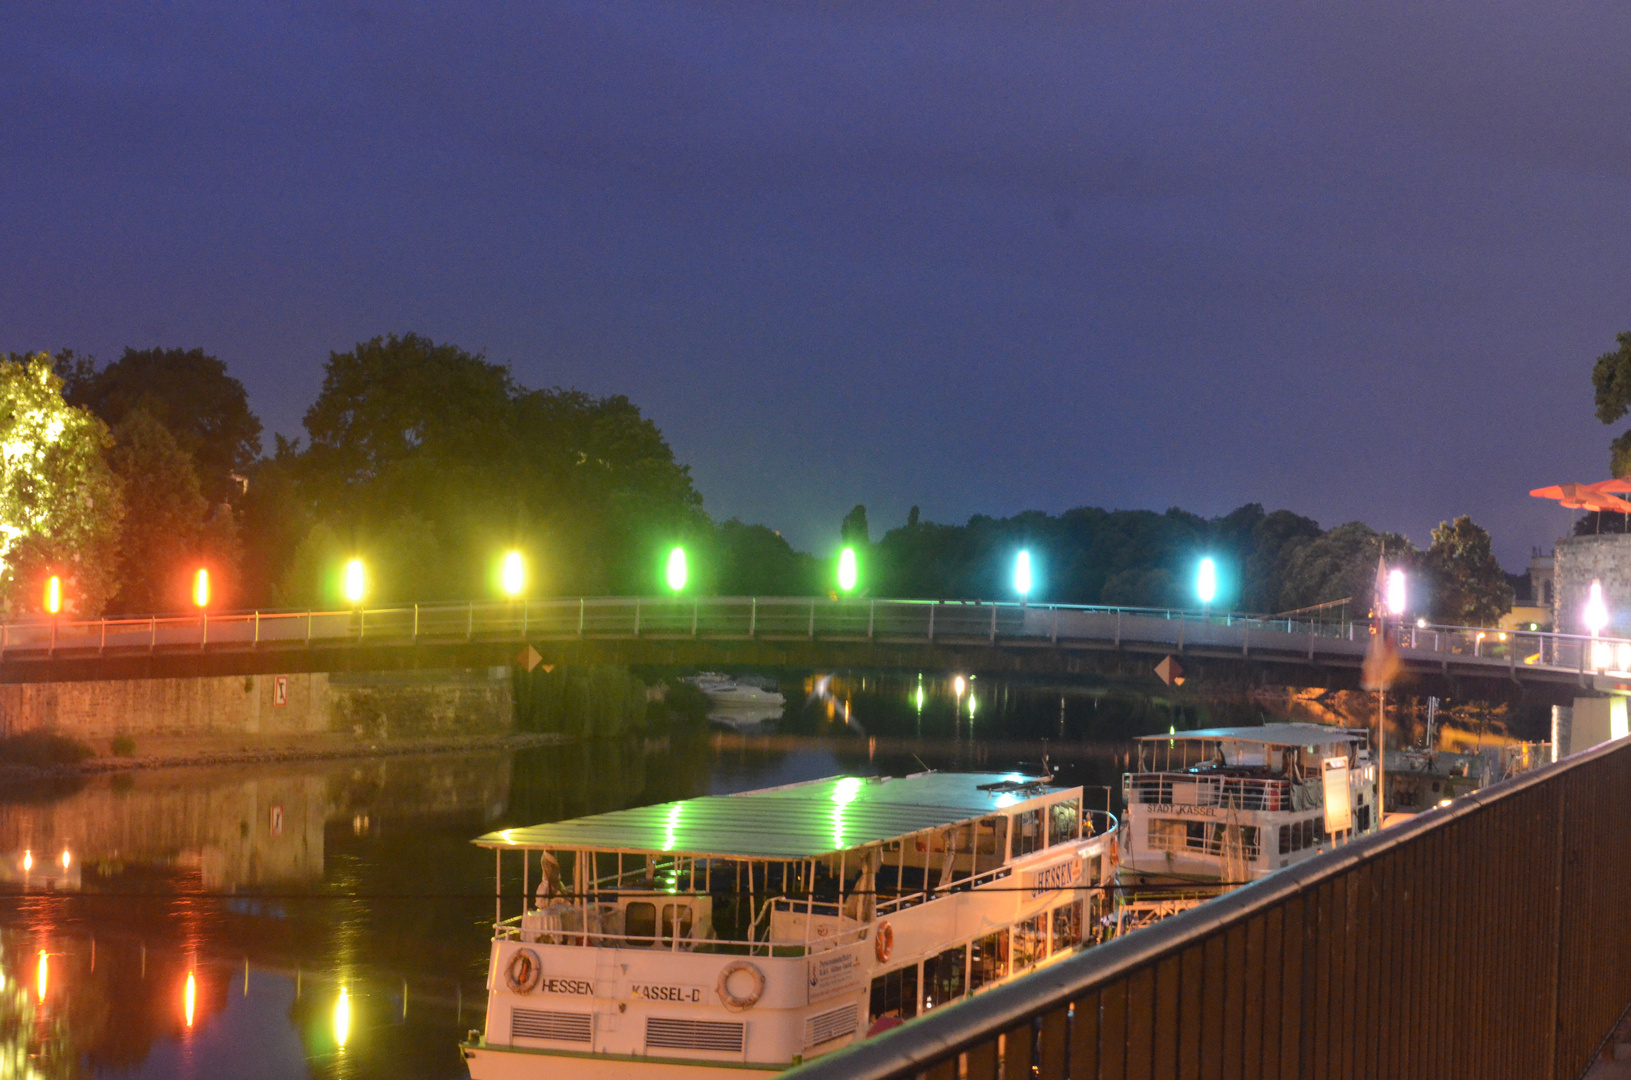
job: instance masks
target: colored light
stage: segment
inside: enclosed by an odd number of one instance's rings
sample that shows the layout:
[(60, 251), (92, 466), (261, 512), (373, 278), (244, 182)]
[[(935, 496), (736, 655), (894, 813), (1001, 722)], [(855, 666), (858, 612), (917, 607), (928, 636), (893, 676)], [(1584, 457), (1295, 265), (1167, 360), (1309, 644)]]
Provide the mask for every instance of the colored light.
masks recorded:
[(966, 689), (966, 681), (962, 675), (958, 675), (954, 677), (953, 683), (954, 693), (960, 698)]
[(1407, 600), (1407, 592), (1406, 579), (1404, 573), (1401, 569), (1391, 569), (1387, 575), (1385, 603), (1388, 613), (1394, 616), (1401, 616), (1405, 612)]
[(196, 572), (193, 587), (193, 603), (200, 608), (208, 607), (210, 600), (210, 577), (207, 569), (201, 568)]
[(839, 589), (844, 592), (850, 592), (855, 588), (858, 580), (858, 571), (856, 553), (852, 547), (845, 547), (840, 553), (838, 562), (837, 579)]
[(46, 580), (43, 602), (45, 612), (52, 614), (57, 614), (61, 611), (62, 591), (60, 576), (52, 575)]
[(1591, 634), (1596, 635), (1608, 625), (1609, 617), (1600, 582), (1594, 579), (1590, 586), (1584, 617), (1585, 624)]
[(351, 1009), (347, 990), (342, 987), (337, 1001), (334, 1014), (334, 1020), (336, 1043), (339, 1048), (343, 1049), (348, 1039), (351, 1020)]
[(48, 989), (48, 964), (47, 953), (42, 950), (39, 954), (37, 970), (37, 992), (39, 999), (43, 1001)]
[(32, 871), (33, 861), (31, 850), (25, 850), (25, 852), (22, 865), (25, 873)]
[(186, 981), (184, 995), (184, 1006), (186, 1026), (190, 1028), (194, 1025), (195, 997), (196, 991), (194, 974), (189, 971)]
[(345, 599), (353, 605), (359, 604), (365, 596), (367, 587), (367, 580), (365, 568), (361, 560), (353, 558), (346, 565), (344, 573), (343, 588)]
[(1198, 597), (1203, 604), (1210, 604), (1215, 598), (1217, 591), (1217, 573), (1215, 561), (1210, 557), (1205, 557), (1200, 561), (1197, 577), (1196, 588)]
[(835, 785), (832, 797), (834, 803), (840, 805), (846, 805), (857, 798), (863, 783), (862, 779), (858, 777), (847, 777), (839, 780)]
[(501, 586), (505, 594), (511, 597), (519, 596), (524, 590), (526, 583), (526, 568), (524, 558), (520, 552), (511, 550), (504, 557), (501, 569)]
[(920, 684), (916, 690), (916, 706), (918, 713), (921, 713), (924, 705), (925, 695), (923, 686)]
[(62, 865), (65, 870), (69, 868), (71, 861), (70, 852), (65, 849), (62, 854), (61, 859)]
[(669, 553), (666, 565), (666, 582), (670, 590), (678, 593), (685, 588), (688, 578), (688, 568), (686, 554), (683, 548), (676, 546)]
[(1017, 555), (1014, 574), (1014, 590), (1023, 597), (1028, 596), (1033, 586), (1033, 581), (1031, 557), (1029, 551), (1020, 551)]

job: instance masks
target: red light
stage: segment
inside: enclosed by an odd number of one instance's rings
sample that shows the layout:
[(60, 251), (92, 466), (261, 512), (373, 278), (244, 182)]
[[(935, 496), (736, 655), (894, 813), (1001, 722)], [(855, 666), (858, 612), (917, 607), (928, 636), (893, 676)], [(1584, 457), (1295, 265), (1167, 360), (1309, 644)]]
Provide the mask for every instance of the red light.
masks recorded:
[(51, 575), (47, 580), (44, 591), (43, 603), (45, 612), (52, 614), (58, 614), (61, 609), (62, 594), (61, 579), (56, 575)]

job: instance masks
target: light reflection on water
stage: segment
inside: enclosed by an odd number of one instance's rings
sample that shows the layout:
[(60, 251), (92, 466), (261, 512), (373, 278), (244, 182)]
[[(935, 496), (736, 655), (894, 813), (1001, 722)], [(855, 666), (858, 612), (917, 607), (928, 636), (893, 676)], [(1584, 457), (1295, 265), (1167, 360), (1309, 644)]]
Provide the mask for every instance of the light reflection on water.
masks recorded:
[[(1108, 746), (1082, 744), (1083, 730), (1067, 730), (1060, 695), (985, 687), (977, 720), (941, 683), (931, 683), (926, 711), (916, 683), (841, 686), (848, 707), (827, 718), (824, 702), (794, 692), (779, 734), (744, 736), (721, 730), (678, 731), (660, 739), (587, 742), (509, 753), (150, 771), (9, 789), (0, 799), (0, 1060), (26, 1062), (16, 1075), (37, 1077), (450, 1078), (467, 1076), (456, 1044), (482, 1022), (486, 954), (493, 906), (491, 858), (468, 843), (481, 832), (713, 792), (735, 791), (845, 772), (905, 774), (923, 766), (1001, 768), (1040, 759), (1039, 735), (1054, 738), (1053, 758), (1079, 767), (1078, 783), (1114, 784), (1119, 756)], [(1078, 704), (1074, 714), (1090, 727), (1099, 706)]]

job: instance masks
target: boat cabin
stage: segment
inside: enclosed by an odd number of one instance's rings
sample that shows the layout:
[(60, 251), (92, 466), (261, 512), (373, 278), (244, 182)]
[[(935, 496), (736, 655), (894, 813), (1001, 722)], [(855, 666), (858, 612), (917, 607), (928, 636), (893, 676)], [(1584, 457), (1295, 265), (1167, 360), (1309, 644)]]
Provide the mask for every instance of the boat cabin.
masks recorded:
[(1258, 727), (1206, 729), (1138, 739), (1134, 769), (1123, 777), (1126, 812), (1124, 879), (1132, 883), (1206, 883), (1232, 885), (1253, 879), (1376, 828), (1375, 768), (1366, 731), (1309, 724), (1271, 724)]
[(1084, 811), (1080, 788), (1054, 788), (1047, 778), (1012, 774), (922, 774), (901, 778), (841, 777), (728, 796), (709, 796), (488, 834), (475, 842), (495, 850), (514, 912), (515, 859), (521, 861), (522, 911), (505, 919), (502, 896), (495, 931), (486, 1032), (465, 1051), (474, 1078), (481, 1080), (480, 1056), (513, 1048), (694, 1061), (699, 1059), (778, 1068), (862, 1036), (878, 1022), (897, 1022), (1030, 969), (1093, 940), (1106, 912), (1114, 820), (1101, 811)]

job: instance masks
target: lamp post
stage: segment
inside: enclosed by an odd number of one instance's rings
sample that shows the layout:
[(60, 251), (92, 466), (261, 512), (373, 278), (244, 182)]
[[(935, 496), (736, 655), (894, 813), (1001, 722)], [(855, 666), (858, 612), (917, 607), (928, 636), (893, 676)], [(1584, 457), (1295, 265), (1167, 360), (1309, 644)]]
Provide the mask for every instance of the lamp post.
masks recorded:
[(1017, 555), (1015, 565), (1013, 581), (1015, 590), (1020, 596), (1022, 606), (1026, 606), (1034, 583), (1031, 556), (1029, 550), (1021, 550)]
[(1209, 607), (1217, 595), (1217, 570), (1215, 560), (1209, 556), (1202, 558), (1199, 564), (1196, 581), (1196, 591), (1203, 608), (1203, 621), (1207, 621)]
[(839, 591), (847, 595), (855, 589), (858, 582), (858, 566), (856, 553), (854, 548), (846, 545), (839, 554), (836, 578)]
[(1593, 580), (1590, 585), (1583, 618), (1591, 637), (1591, 656), (1590, 663), (1594, 670), (1600, 667), (1598, 638), (1610, 621), (1601, 585), (1599, 580)]

